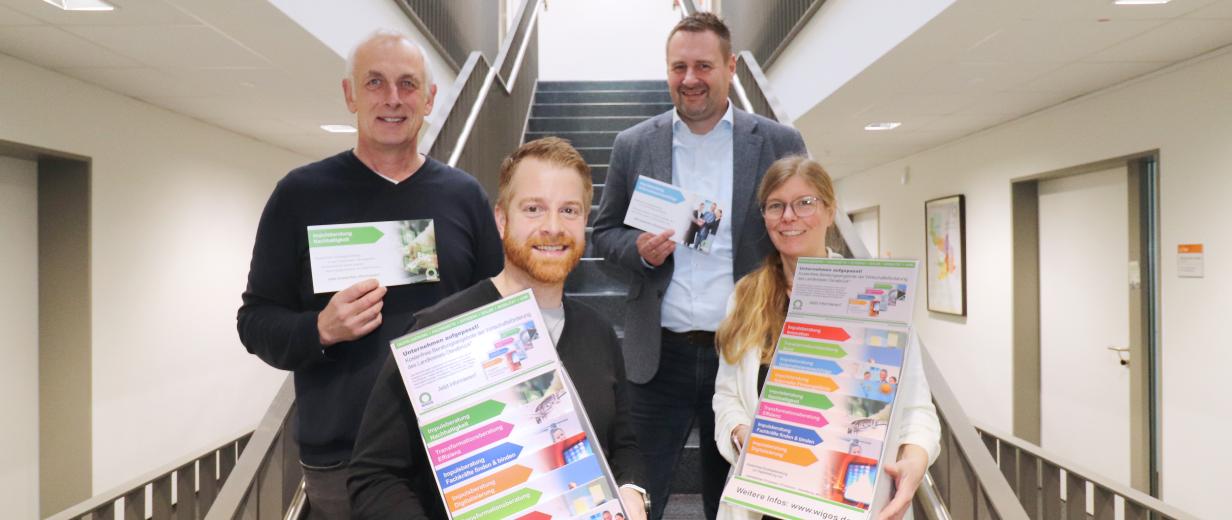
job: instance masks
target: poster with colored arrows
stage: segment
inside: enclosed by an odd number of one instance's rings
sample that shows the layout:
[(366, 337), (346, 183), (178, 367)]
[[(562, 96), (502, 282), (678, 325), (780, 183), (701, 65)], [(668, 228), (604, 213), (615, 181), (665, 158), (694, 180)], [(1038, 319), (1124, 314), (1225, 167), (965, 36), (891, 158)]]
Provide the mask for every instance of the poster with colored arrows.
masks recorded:
[(889, 494), (889, 480), (881, 470), (881, 461), (898, 448), (887, 441), (894, 423), (894, 405), (908, 347), (918, 261), (803, 258), (798, 261), (789, 308), (758, 402), (749, 438), (722, 496), (725, 503), (783, 519), (862, 520), (870, 519)]
[(439, 268), (433, 223), (431, 219), (307, 226), (307, 239), (314, 293), (336, 292), (366, 279), (377, 279), (383, 286), (392, 286), (439, 281)]
[(614, 481), (571, 381), (562, 367), (530, 289), (391, 341), (393, 354), (420, 425), (420, 432), (442, 499), (454, 520), (493, 520), (510, 518), (547, 519), (603, 518), (603, 513), (624, 515)]

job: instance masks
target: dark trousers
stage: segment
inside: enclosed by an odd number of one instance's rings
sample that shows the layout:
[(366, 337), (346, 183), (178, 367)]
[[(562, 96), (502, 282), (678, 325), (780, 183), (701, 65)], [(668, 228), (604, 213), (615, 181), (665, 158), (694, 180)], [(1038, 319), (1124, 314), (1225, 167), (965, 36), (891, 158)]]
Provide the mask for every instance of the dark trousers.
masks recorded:
[(680, 456), (692, 425), (696, 423), (699, 427), (702, 493), (706, 518), (713, 520), (717, 513), (720, 498), (730, 466), (718, 451), (714, 439), (714, 417), (712, 402), (718, 359), (711, 335), (700, 334), (684, 335), (663, 331), (659, 368), (654, 378), (646, 384), (632, 384), (632, 420), (646, 464), (648, 481), (647, 490), (652, 503), (651, 520), (660, 520), (665, 509)]
[(306, 487), (305, 492), (308, 498), (309, 520), (345, 520), (350, 518), (350, 504), (347, 486), (348, 469), (346, 463), (341, 463), (327, 467), (316, 467), (301, 463), (303, 468)]

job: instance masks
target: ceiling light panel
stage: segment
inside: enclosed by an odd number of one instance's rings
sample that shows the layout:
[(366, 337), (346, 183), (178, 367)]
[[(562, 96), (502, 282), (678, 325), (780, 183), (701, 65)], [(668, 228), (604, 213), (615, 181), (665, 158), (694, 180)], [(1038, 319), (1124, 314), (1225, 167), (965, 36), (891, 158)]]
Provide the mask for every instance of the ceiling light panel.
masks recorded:
[(115, 10), (115, 6), (102, 0), (43, 0), (44, 2), (66, 11), (111, 11)]

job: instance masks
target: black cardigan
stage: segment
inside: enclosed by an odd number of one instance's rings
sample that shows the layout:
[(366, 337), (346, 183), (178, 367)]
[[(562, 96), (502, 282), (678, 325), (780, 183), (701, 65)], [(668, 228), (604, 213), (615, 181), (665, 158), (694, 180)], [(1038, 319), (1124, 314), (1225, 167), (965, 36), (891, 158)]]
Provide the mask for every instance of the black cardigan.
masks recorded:
[[(364, 413), (350, 466), (349, 487), (353, 518), (447, 519), (445, 507), (435, 485), (431, 467), (418, 433), (418, 424), (400, 374), (391, 355), (383, 366)], [(564, 302), (565, 325), (557, 345), (558, 354), (571, 378), (618, 484), (644, 483), (642, 458), (630, 421), (630, 406), (620, 346), (609, 322), (594, 309), (565, 297)], [(500, 299), (500, 293), (489, 278), (416, 314), (412, 330), (428, 326)]]

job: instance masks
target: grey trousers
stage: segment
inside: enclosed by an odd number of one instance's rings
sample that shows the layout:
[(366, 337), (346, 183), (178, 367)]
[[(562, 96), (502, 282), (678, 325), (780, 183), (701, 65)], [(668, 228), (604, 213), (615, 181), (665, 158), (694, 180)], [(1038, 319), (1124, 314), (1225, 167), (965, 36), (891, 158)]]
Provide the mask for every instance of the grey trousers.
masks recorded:
[(349, 520), (351, 511), (347, 486), (347, 463), (340, 463), (326, 467), (310, 466), (301, 462), (304, 472), (309, 511), (309, 520)]

